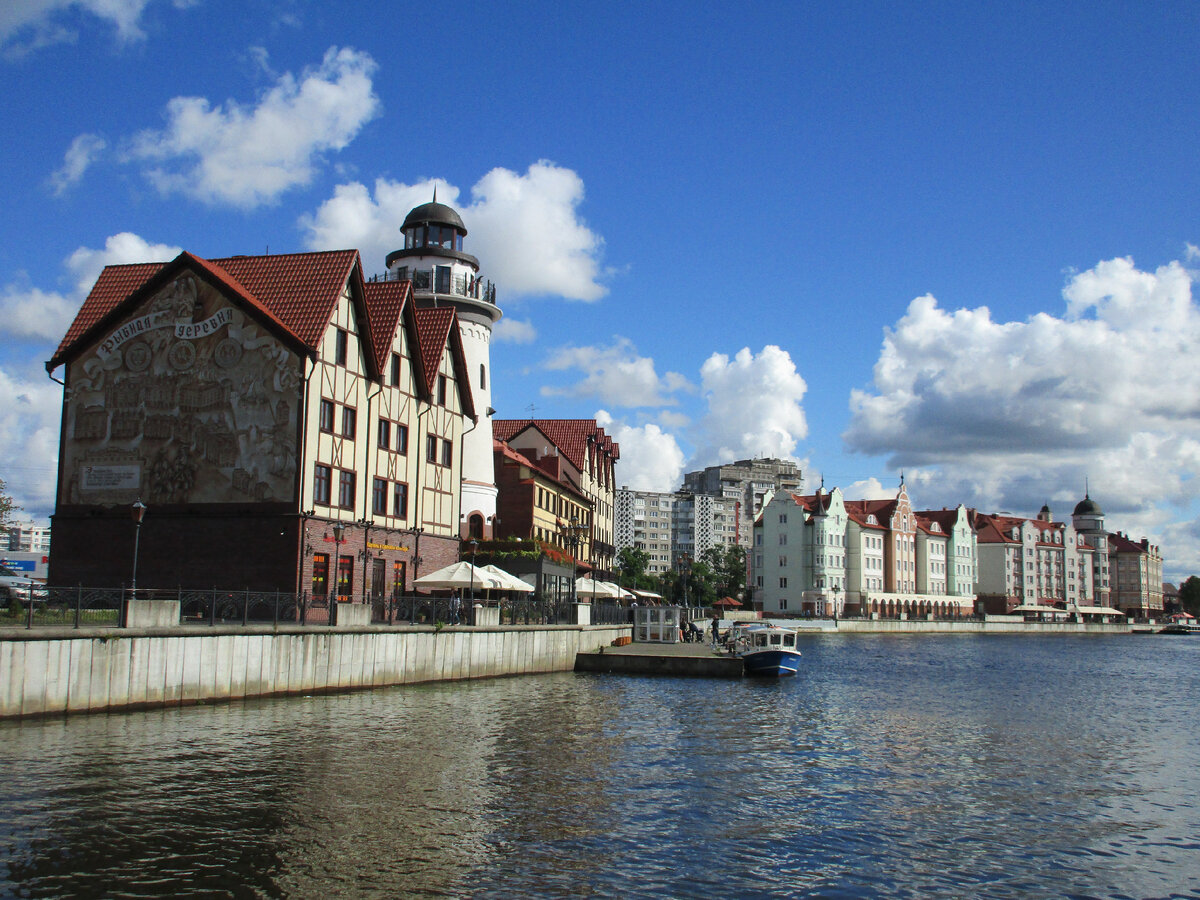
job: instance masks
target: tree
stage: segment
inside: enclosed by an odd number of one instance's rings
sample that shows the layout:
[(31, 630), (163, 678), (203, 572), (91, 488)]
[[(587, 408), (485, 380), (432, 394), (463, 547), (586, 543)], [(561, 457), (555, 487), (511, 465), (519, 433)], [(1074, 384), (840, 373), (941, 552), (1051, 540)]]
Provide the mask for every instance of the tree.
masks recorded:
[(0, 530), (2, 530), (12, 521), (12, 513), (23, 508), (16, 504), (8, 493), (6, 482), (0, 477)]
[(736, 597), (744, 591), (746, 572), (746, 550), (735, 543), (722, 546), (709, 548), (701, 554), (702, 561), (712, 570), (713, 591), (721, 596)]
[(1193, 615), (1200, 616), (1200, 577), (1192, 575), (1180, 586), (1179, 598), (1182, 608)]
[(634, 587), (643, 587), (649, 562), (649, 555), (646, 551), (631, 547), (626, 547), (619, 551), (616, 558), (615, 567), (623, 582)]

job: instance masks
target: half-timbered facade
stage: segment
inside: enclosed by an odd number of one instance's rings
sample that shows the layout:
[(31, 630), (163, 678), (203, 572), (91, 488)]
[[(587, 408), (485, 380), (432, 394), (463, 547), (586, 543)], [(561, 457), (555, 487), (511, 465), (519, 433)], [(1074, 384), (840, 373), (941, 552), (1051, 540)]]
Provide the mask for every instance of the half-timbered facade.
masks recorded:
[(185, 252), (171, 262), (106, 267), (46, 369), (64, 369), (64, 399), (51, 583), (111, 586), (129, 582), (134, 533), (127, 509), (139, 499), (149, 507), (139, 534), (138, 585), (145, 587), (202, 587), (379, 596), (408, 590), (422, 563), (433, 569), (458, 557), (459, 485), (462, 435), (475, 415), (454, 309), (416, 310), (409, 282), (366, 283), (357, 250), (206, 260)]

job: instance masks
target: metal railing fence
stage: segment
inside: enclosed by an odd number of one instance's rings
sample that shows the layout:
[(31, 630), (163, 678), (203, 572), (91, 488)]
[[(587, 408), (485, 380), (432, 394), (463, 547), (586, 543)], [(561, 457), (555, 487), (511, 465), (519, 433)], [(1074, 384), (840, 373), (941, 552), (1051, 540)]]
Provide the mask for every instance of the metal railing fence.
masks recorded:
[[(337, 604), (330, 600), (369, 605), (372, 625), (476, 625), (476, 609), (470, 599), (422, 595), (383, 596), (366, 594), (336, 597), (277, 591), (202, 589), (137, 589), (135, 593), (126, 588), (50, 587), (36, 584), (9, 589), (6, 606), (0, 596), (0, 627), (71, 627), (121, 627), (127, 602), (150, 600), (178, 600), (181, 626), (276, 625), (325, 626), (336, 623)], [(524, 597), (490, 601), (491, 608), (498, 608), (500, 625), (573, 624), (573, 605), (565, 601)], [(629, 620), (629, 610), (614, 603), (596, 602), (591, 610), (593, 624), (626, 624)]]

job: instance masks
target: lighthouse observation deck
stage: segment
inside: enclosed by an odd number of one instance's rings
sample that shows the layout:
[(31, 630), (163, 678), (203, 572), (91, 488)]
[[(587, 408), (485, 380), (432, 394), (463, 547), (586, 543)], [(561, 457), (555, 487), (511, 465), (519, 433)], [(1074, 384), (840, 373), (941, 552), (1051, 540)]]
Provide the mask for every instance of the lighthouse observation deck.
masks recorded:
[(496, 306), (496, 287), (492, 282), (465, 271), (456, 271), (453, 266), (435, 265), (428, 268), (399, 266), (385, 273), (372, 276), (370, 280), (374, 282), (411, 280), (415, 294), (430, 294), (445, 295), (449, 298), (460, 298), (473, 300)]

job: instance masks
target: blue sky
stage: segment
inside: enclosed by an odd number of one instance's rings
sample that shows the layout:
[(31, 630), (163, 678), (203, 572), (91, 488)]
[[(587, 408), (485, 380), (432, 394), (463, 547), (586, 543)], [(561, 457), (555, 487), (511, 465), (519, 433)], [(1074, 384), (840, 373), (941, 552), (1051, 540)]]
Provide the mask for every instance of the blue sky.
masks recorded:
[(432, 194), (458, 208), (505, 314), (493, 340), (493, 402), (502, 417), (598, 417), (622, 444), (619, 480), (634, 487), (673, 489), (686, 469), (764, 454), (799, 459), (810, 487), (839, 485), (851, 497), (893, 493), (902, 473), (919, 508), (958, 504), (1033, 516), (1044, 502), (1066, 518), (1088, 482), (1112, 529), (1160, 542), (1171, 579), (1199, 571), (1200, 317), (1192, 291), (1200, 261), (1195, 50), (1200, 40), (1200, 4), (1146, 4), (506, 3), (425, 5), (141, 0), (15, 0), (0, 7), (1, 202), (0, 357), (0, 475), (30, 516), (52, 512), (61, 393), (42, 368), (103, 264), (172, 258), (181, 248), (203, 256), (358, 247), (367, 272), (380, 271), (406, 211)]

